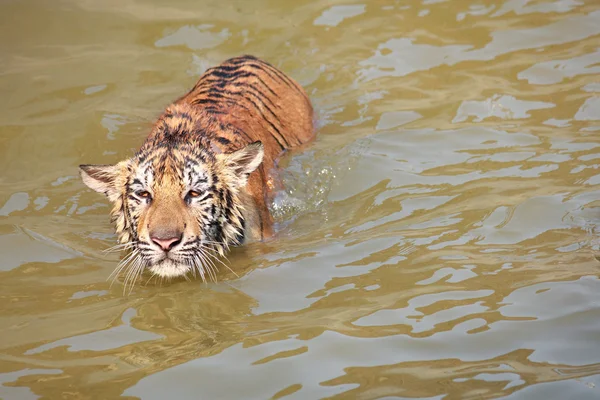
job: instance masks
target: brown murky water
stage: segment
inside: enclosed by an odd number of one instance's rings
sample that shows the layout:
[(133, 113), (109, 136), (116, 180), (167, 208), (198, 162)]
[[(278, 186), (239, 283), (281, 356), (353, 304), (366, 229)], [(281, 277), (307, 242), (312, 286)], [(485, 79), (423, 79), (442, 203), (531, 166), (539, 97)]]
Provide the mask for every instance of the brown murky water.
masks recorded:
[[(473, 399), (507, 396), (512, 399), (600, 399), (600, 263), (596, 260), (600, 214), (600, 5), (596, 0), (414, 1), (173, 1), (109, 0), (9, 1), (0, 2), (0, 296), (0, 397), (7, 399), (108, 399), (121, 397), (151, 399), (392, 398)], [(205, 285), (197, 281), (139, 285), (125, 296), (120, 285), (105, 282), (120, 256), (102, 252), (115, 243), (106, 200), (85, 188), (76, 175), (78, 163), (110, 163), (132, 154), (163, 107), (191, 86), (202, 71), (228, 57), (246, 53), (262, 56), (305, 84), (319, 114), (318, 140), (306, 151), (286, 159), (286, 190), (273, 206), (281, 229), (275, 241), (237, 249), (228, 260), (240, 277), (223, 272), (218, 283)]]

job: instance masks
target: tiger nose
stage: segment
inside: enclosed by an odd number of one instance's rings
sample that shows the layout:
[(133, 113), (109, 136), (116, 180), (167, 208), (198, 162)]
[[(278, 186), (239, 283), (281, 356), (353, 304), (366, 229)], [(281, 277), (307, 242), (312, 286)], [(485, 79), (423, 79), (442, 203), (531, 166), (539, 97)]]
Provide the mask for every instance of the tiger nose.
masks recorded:
[(158, 245), (162, 250), (167, 251), (171, 250), (174, 247), (181, 242), (183, 234), (182, 233), (177, 235), (167, 235), (167, 237), (157, 236), (151, 236), (151, 241)]

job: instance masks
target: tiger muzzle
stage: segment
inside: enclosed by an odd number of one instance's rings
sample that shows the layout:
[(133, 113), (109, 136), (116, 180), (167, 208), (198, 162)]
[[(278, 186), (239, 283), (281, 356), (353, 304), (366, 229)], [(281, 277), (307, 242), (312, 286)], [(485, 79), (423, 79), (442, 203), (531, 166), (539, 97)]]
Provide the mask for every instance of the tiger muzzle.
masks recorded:
[(180, 243), (181, 243), (183, 236), (183, 232), (178, 230), (168, 229), (160, 229), (160, 228), (155, 231), (150, 233), (150, 238), (152, 242), (160, 247), (163, 251), (167, 252), (172, 249)]

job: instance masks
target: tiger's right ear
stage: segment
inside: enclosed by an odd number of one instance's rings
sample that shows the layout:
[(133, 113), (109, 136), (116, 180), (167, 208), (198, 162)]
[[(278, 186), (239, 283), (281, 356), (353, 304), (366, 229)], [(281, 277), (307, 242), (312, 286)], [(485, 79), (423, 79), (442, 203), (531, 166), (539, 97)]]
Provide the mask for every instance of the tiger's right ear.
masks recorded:
[(120, 191), (117, 183), (120, 171), (120, 164), (114, 165), (80, 165), (80, 174), (83, 181), (87, 186), (97, 192), (105, 194), (112, 202), (116, 201), (120, 195)]

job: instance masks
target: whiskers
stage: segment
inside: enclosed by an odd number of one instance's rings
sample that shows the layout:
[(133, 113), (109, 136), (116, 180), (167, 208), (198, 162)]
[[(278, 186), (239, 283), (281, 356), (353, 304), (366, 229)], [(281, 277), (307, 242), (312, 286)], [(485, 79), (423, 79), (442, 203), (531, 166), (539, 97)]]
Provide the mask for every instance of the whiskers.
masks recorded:
[(135, 243), (134, 241), (131, 241), (126, 243), (118, 244), (107, 249), (103, 250), (103, 253), (110, 253), (121, 252), (121, 251), (130, 249), (134, 247)]
[(110, 288), (123, 271), (125, 274), (123, 285), (123, 294), (126, 294), (128, 285), (130, 286), (129, 291), (130, 295), (136, 282), (141, 276), (145, 268), (146, 263), (139, 249), (135, 248), (124, 258), (123, 258), (116, 268), (109, 276), (106, 280), (111, 280)]
[(210, 281), (216, 283), (218, 271), (222, 266), (238, 277), (240, 277), (227, 265), (229, 261), (225, 255), (226, 251), (229, 250), (229, 246), (223, 243), (196, 239), (186, 244), (179, 250), (173, 250), (172, 258), (164, 259), (154, 266), (149, 263), (157, 255), (147, 252), (152, 251), (142, 242), (130, 242), (116, 245), (104, 251), (108, 253), (129, 250), (127, 253), (107, 279), (111, 281), (110, 288), (122, 276), (123, 294), (131, 294), (136, 283), (142, 276), (147, 267), (152, 274), (146, 283), (147, 285), (154, 277), (162, 282), (166, 278), (182, 277), (188, 281), (199, 276), (203, 283)]
[(203, 282), (206, 283), (208, 278), (217, 283), (217, 278), (218, 264), (222, 265), (230, 271), (237, 277), (239, 277), (228, 265), (219, 258), (219, 256), (223, 257), (228, 263), (229, 261), (223, 252), (223, 244), (218, 242), (207, 241), (197, 242), (196, 253), (191, 256), (191, 266), (194, 277), (198, 273)]

